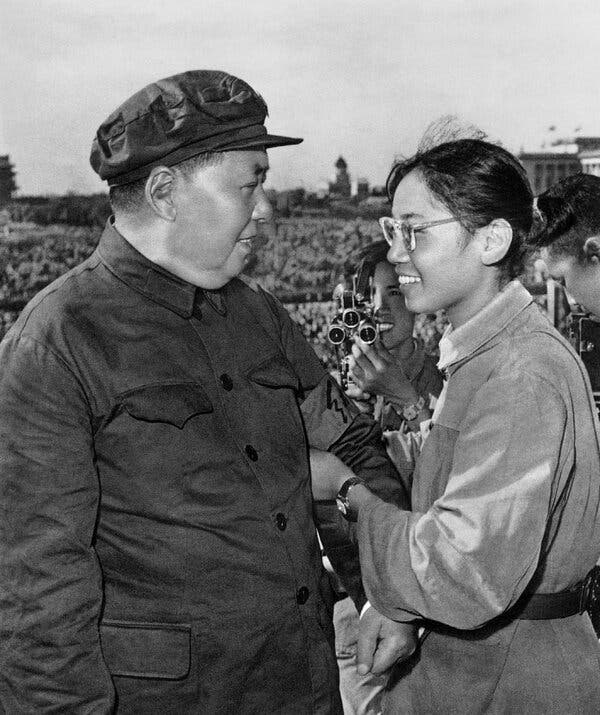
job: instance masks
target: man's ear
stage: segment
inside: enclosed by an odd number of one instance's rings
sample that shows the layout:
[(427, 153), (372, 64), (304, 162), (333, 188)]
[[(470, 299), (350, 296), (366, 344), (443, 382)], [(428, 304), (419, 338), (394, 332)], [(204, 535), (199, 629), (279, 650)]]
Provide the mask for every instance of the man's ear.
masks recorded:
[(586, 239), (583, 248), (584, 254), (590, 263), (598, 265), (600, 262), (600, 236), (593, 236)]
[(163, 219), (171, 222), (175, 220), (176, 216), (176, 210), (173, 193), (174, 195), (175, 176), (171, 168), (163, 166), (153, 168), (145, 184), (145, 196), (148, 204), (154, 212)]
[(481, 243), (481, 259), (484, 264), (490, 266), (498, 263), (504, 258), (510, 247), (513, 236), (512, 226), (504, 219), (495, 219), (486, 226), (480, 229), (478, 239)]

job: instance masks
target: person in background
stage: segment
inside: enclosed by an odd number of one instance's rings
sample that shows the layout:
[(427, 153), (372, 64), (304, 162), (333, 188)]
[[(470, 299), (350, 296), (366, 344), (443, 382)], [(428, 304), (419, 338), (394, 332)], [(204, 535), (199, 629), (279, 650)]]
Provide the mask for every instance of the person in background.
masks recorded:
[(538, 249), (551, 277), (563, 284), (567, 292), (584, 310), (600, 318), (600, 177), (582, 173), (564, 178), (536, 198), (536, 219), (530, 240), (532, 246)]
[(387, 259), (388, 245), (384, 240), (368, 245), (362, 252), (359, 271), (363, 277), (371, 278), (374, 311), (380, 338), (372, 346), (373, 360), (365, 372), (357, 360), (361, 353), (357, 347), (353, 348), (353, 354), (349, 359), (349, 374), (351, 379), (346, 393), (364, 410), (370, 410), (382, 427), (388, 453), (410, 492), (410, 483), (415, 457), (427, 432), (428, 425), (436, 399), (441, 392), (443, 380), (433, 357), (425, 353), (422, 342), (414, 334), (415, 314), (408, 310), (393, 267)]
[[(421, 341), (414, 336), (415, 315), (408, 311), (392, 265), (387, 260), (388, 244), (383, 240), (369, 245), (360, 253), (358, 272), (360, 280), (369, 282), (379, 337), (373, 347), (379, 358), (378, 369), (368, 376), (360, 370), (360, 388), (353, 378), (349, 382), (346, 394), (354, 400), (362, 411), (371, 413), (382, 427), (387, 450), (409, 492), (414, 461), (422, 442), (424, 431), (421, 426), (431, 418), (430, 406), (442, 389), (442, 378), (432, 357), (424, 353)], [(358, 613), (351, 598), (347, 596), (334, 603), (334, 622), (337, 660), (340, 672), (340, 689), (345, 715), (375, 715), (381, 711), (381, 703), (387, 677), (371, 673), (361, 674), (357, 671), (357, 659), (359, 624)], [(354, 371), (358, 369), (354, 358), (350, 357), (350, 377), (354, 378)]]
[[(0, 712), (213, 714), (298, 713), (341, 713), (332, 624), (333, 593), (322, 565), (315, 526), (309, 468), (309, 449), (337, 456), (387, 499), (407, 506), (408, 500), (382, 445), (379, 427), (352, 405), (325, 370), (280, 303), (256, 285), (238, 278), (273, 217), (263, 186), (269, 167), (267, 149), (302, 141), (266, 132), (266, 102), (246, 82), (221, 71), (192, 70), (152, 83), (129, 98), (102, 123), (92, 144), (91, 167), (108, 183), (113, 212), (93, 256), (43, 290), (26, 307), (0, 346)], [(363, 667), (380, 672), (414, 648), (413, 627), (399, 624), (369, 609), (361, 621)], [(319, 523), (326, 548), (360, 609), (364, 599), (354, 550), (334, 523)]]
[[(529, 293), (515, 278), (522, 272), (523, 246), (532, 225), (533, 198), (526, 174), (516, 158), (499, 146), (471, 139), (441, 144), (393, 167), (387, 183), (393, 215), (381, 222), (408, 310), (418, 313), (445, 309), (450, 324), (440, 342), (440, 367), (448, 377), (432, 417), (432, 426), (416, 464), (412, 490), (412, 512), (385, 503), (355, 476), (337, 474), (314, 483), (313, 491), (322, 498), (335, 494), (346, 519), (355, 519), (365, 588), (371, 604), (393, 620), (412, 622), (423, 628), (418, 649), (390, 678), (384, 711), (391, 713), (600, 712), (600, 648), (587, 613), (587, 576), (600, 556), (600, 471), (599, 426), (587, 376), (579, 357), (539, 310)], [(356, 339), (357, 362), (367, 374), (379, 360), (372, 347)]]

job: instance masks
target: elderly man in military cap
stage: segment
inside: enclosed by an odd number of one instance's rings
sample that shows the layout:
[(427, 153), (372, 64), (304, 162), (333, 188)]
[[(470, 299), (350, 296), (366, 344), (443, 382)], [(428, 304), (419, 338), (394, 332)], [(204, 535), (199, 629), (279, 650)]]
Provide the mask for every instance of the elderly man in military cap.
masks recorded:
[[(405, 496), (382, 449), (376, 426), (348, 403), (275, 298), (238, 277), (273, 213), (262, 188), (268, 168), (266, 149), (302, 140), (266, 133), (264, 101), (248, 84), (223, 72), (191, 71), (153, 83), (127, 100), (100, 127), (92, 146), (91, 165), (108, 184), (114, 212), (93, 255), (33, 298), (1, 345), (0, 391), (0, 560), (0, 711), (5, 712), (108, 713), (336, 713), (340, 711), (331, 623), (332, 593), (321, 565), (309, 479), (308, 447), (336, 455), (384, 497), (401, 503)], [(380, 671), (412, 648), (410, 631), (366, 609), (362, 663)], [(331, 560), (338, 566), (360, 608), (364, 602), (355, 561), (343, 557), (352, 550), (328, 513), (321, 529)]]

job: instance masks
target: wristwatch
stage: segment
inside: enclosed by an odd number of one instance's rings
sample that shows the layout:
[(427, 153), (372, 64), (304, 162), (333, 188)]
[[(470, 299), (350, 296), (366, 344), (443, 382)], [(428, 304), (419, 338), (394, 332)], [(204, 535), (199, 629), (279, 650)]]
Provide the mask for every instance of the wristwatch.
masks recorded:
[(416, 403), (403, 407), (401, 414), (404, 419), (409, 422), (416, 419), (424, 407), (426, 402), (424, 397), (420, 396)]
[(354, 523), (357, 519), (357, 513), (351, 509), (348, 498), (349, 491), (353, 487), (360, 484), (365, 485), (365, 481), (360, 478), (355, 476), (348, 479), (343, 483), (336, 497), (336, 501), (337, 507), (345, 519)]

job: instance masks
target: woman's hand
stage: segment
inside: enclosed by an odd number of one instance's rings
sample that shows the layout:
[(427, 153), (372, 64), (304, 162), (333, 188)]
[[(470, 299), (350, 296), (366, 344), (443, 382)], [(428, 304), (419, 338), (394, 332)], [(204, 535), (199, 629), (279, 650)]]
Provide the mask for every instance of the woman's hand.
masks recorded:
[(401, 366), (391, 353), (386, 349), (380, 341), (370, 344), (365, 343), (355, 336), (349, 363), (349, 372), (352, 380), (363, 393), (382, 395), (391, 401), (403, 405), (414, 404), (418, 399), (418, 395)]
[(332, 453), (311, 448), (310, 451), (310, 461), (313, 496), (314, 500), (329, 500), (334, 499), (345, 481), (351, 477), (356, 476), (343, 462)]

